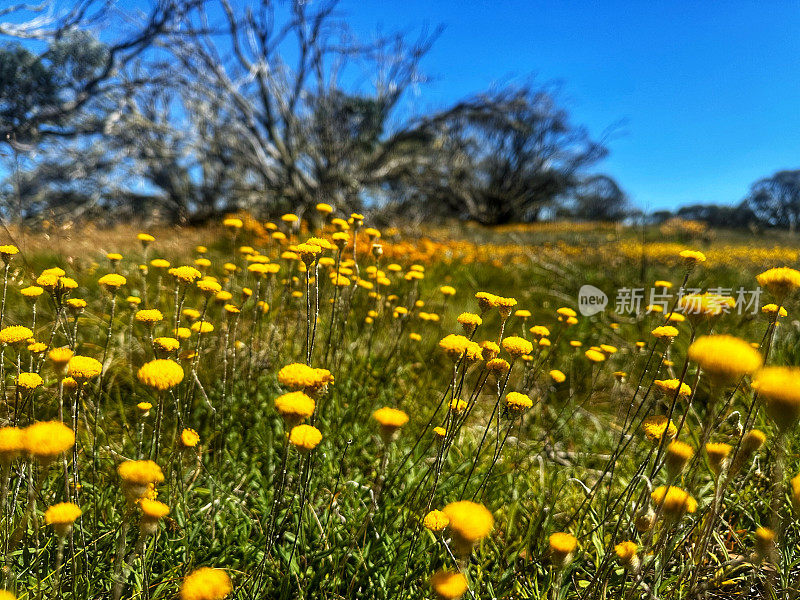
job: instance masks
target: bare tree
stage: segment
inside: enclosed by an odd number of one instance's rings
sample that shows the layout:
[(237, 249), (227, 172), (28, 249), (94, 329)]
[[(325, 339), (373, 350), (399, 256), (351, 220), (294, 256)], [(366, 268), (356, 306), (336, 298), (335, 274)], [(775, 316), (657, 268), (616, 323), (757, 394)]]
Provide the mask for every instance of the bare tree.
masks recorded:
[(353, 38), (336, 12), (336, 1), (313, 3), (296, 1), (286, 4), (263, 0), (256, 7), (239, 11), (227, 0), (217, 0), (225, 21), (221, 24), (211, 22), (212, 5), (198, 7), (187, 20), (186, 29), (194, 32), (194, 36), (178, 38), (172, 48), (191, 80), (191, 96), (196, 107), (215, 104), (218, 118), (226, 122), (229, 150), (247, 176), (242, 179), (248, 188), (239, 192), (247, 208), (269, 200), (273, 208), (307, 206), (322, 200), (355, 209), (367, 194), (377, 193), (385, 180), (399, 177), (425, 156), (417, 148), (426, 141), (427, 132), (421, 123), (398, 116), (401, 100), (423, 81), (418, 65), (437, 34), (423, 36), (411, 43), (401, 34), (386, 35), (364, 45)]
[(786, 228), (793, 232), (800, 223), (800, 170), (785, 170), (776, 173), (770, 177), (759, 180), (752, 185), (748, 196), (745, 201), (746, 205), (764, 225), (771, 227)]

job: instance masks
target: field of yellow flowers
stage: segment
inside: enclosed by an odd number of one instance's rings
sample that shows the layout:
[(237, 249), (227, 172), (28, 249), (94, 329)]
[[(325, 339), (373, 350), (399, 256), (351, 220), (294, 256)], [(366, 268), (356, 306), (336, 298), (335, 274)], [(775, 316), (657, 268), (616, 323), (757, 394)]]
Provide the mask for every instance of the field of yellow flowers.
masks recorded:
[[(0, 477), (2, 505), (0, 599), (407, 599), (797, 598), (800, 594), (800, 442), (800, 322), (796, 321), (800, 247), (789, 240), (710, 235), (700, 224), (671, 224), (669, 230), (639, 232), (603, 225), (544, 225), (485, 230), (374, 228), (363, 215), (341, 215), (322, 203), (313, 215), (284, 215), (273, 223), (233, 215), (217, 226), (201, 229), (76, 235), (71, 254), (52, 236), (21, 244), (12, 234), (1, 247), (3, 286), (0, 308)], [(607, 293), (605, 310), (586, 311), (579, 291), (585, 284)]]

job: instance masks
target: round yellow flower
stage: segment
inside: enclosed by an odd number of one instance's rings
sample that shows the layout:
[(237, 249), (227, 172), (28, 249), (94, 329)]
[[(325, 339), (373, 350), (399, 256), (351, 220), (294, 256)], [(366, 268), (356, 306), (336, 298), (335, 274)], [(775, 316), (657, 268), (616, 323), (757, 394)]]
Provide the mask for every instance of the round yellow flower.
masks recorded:
[(652, 330), (651, 333), (653, 336), (659, 339), (663, 339), (668, 341), (672, 341), (679, 333), (678, 329), (672, 326), (660, 326)]
[(69, 359), (67, 366), (68, 374), (78, 381), (87, 381), (100, 375), (102, 371), (102, 365), (99, 360), (89, 357), (76, 355)]
[(449, 519), (444, 512), (437, 510), (432, 510), (425, 515), (423, 522), (423, 526), (430, 531), (437, 532), (443, 531), (449, 525)]
[(573, 553), (577, 547), (577, 539), (571, 534), (563, 532), (557, 532), (550, 535), (548, 539), (548, 545), (551, 559), (554, 565), (559, 568), (565, 566), (570, 560)]
[(766, 367), (757, 372), (753, 381), (753, 388), (764, 398), (767, 415), (775, 422), (781, 432), (786, 432), (800, 420), (800, 367)]
[(472, 333), (476, 328), (482, 324), (482, 320), (480, 316), (476, 314), (472, 313), (461, 313), (457, 318), (457, 322), (462, 325), (463, 329), (468, 333)]
[(466, 578), (462, 573), (440, 570), (433, 575), (430, 580), (431, 587), (436, 595), (440, 600), (457, 600), (463, 596), (468, 590), (468, 584)]
[(533, 346), (531, 342), (520, 337), (514, 336), (510, 336), (502, 339), (502, 347), (508, 354), (515, 358), (531, 353), (533, 350)]
[(323, 389), (328, 385), (333, 383), (334, 379), (330, 372), (326, 369), (314, 368), (301, 363), (293, 363), (282, 368), (278, 373), (278, 380), (280, 384), (294, 390), (305, 390), (306, 393), (319, 391)]
[(75, 434), (70, 428), (58, 421), (37, 422), (23, 429), (23, 439), (25, 448), (27, 452), (43, 462), (49, 462), (73, 447), (75, 443)]
[(653, 442), (660, 442), (665, 435), (668, 440), (674, 438), (677, 434), (677, 428), (672, 421), (662, 414), (645, 418), (642, 423), (642, 429), (647, 439)]
[(790, 293), (800, 287), (800, 271), (787, 267), (771, 268), (755, 277), (759, 285), (769, 290), (777, 299), (782, 300)]
[(562, 371), (555, 369), (552, 370), (548, 373), (555, 383), (563, 383), (566, 379), (566, 375)]
[(140, 382), (147, 386), (160, 391), (164, 391), (176, 386), (184, 379), (184, 370), (177, 362), (167, 359), (157, 359), (144, 364), (138, 371), (137, 376)]
[(621, 565), (628, 570), (637, 571), (640, 563), (638, 556), (638, 546), (635, 542), (629, 541), (624, 541), (614, 546), (615, 553)]
[(9, 326), (0, 330), (0, 344), (7, 345), (11, 345), (26, 341), (34, 336), (31, 329), (23, 326)]
[(315, 407), (315, 401), (302, 391), (293, 391), (279, 396), (274, 401), (276, 410), (288, 423), (297, 424), (313, 415)]
[(679, 253), (679, 255), (683, 260), (684, 264), (690, 267), (694, 266), (702, 262), (706, 262), (706, 256), (702, 252), (690, 250), (684, 250)]
[(164, 352), (173, 352), (177, 350), (180, 346), (180, 342), (176, 338), (170, 337), (158, 337), (153, 340), (154, 346), (158, 349)]
[(181, 434), (181, 444), (187, 448), (191, 448), (196, 447), (200, 440), (200, 436), (194, 429), (188, 428), (184, 428)]
[(384, 407), (374, 411), (372, 416), (379, 424), (384, 437), (392, 437), (402, 427), (409, 421), (409, 417), (404, 411), (388, 407)]
[(5, 262), (8, 262), (11, 258), (19, 253), (19, 249), (13, 245), (0, 245), (0, 255)]
[(505, 401), (505, 405), (510, 414), (519, 414), (532, 407), (533, 403), (528, 395), (516, 392), (509, 392), (506, 396)]
[(224, 570), (202, 567), (189, 574), (183, 581), (180, 591), (180, 596), (181, 600), (224, 600), (232, 591), (233, 587), (230, 578)]
[(312, 450), (321, 442), (322, 436), (321, 432), (315, 427), (303, 424), (292, 428), (289, 435), (289, 442), (302, 452), (307, 452)]
[(20, 290), (21, 294), (28, 300), (34, 300), (40, 296), (44, 291), (42, 287), (34, 286), (28, 286)]
[[(680, 382), (678, 379), (670, 379), (666, 380), (655, 380), (654, 384), (659, 391), (669, 398), (674, 398), (677, 392), (680, 397), (688, 397), (692, 392), (691, 388), (688, 384)], [(680, 383), (680, 389), (678, 392), (679, 385)]]
[(453, 535), (454, 550), (459, 554), (465, 555), (471, 552), (473, 546), (489, 534), (494, 527), (494, 519), (490, 511), (482, 505), (468, 500), (464, 500), (447, 504), (443, 510), (449, 521), (448, 529)]
[(466, 356), (466, 359), (472, 361), (482, 359), (482, 350), (479, 344), (470, 340), (463, 335), (449, 334), (439, 341), (439, 347), (453, 360), (459, 360), (462, 356)]
[(232, 217), (223, 219), (223, 226), (234, 229), (239, 229), (243, 227), (243, 223), (242, 219)]
[(667, 446), (665, 462), (668, 472), (674, 476), (680, 473), (688, 462), (694, 456), (694, 449), (688, 444), (678, 440), (674, 440)]
[(324, 215), (328, 215), (333, 212), (333, 208), (330, 204), (324, 203), (319, 203), (314, 207), (320, 214)]
[(597, 363), (601, 362), (606, 360), (606, 355), (600, 351), (592, 349), (588, 349), (585, 353), (586, 358), (592, 362)]
[(188, 266), (181, 266), (175, 267), (169, 269), (168, 273), (174, 277), (179, 282), (185, 284), (191, 284), (202, 277), (202, 273), (194, 267)]
[(141, 498), (147, 494), (150, 486), (163, 482), (165, 478), (162, 470), (158, 464), (151, 460), (129, 460), (122, 463), (118, 466), (118, 473), (122, 481), (125, 492), (131, 501)]
[(662, 510), (668, 516), (673, 517), (679, 517), (686, 513), (694, 513), (697, 508), (697, 502), (689, 493), (675, 486), (665, 487), (667, 486), (660, 486), (651, 493), (651, 497), (654, 503), (658, 506), (662, 506)]
[(103, 275), (98, 281), (98, 284), (110, 290), (114, 290), (126, 284), (128, 282), (124, 276), (114, 273)]
[(456, 290), (454, 287), (447, 285), (443, 286), (439, 286), (439, 292), (443, 295), (447, 297), (453, 296), (456, 294)]
[(698, 338), (691, 344), (688, 350), (688, 358), (699, 364), (703, 371), (707, 373), (711, 378), (719, 382), (730, 382), (742, 376), (752, 374), (762, 365), (762, 358), (760, 353), (743, 340), (729, 335), (705, 335)]
[(20, 388), (28, 390), (32, 390), (42, 385), (43, 384), (43, 380), (39, 374), (28, 372), (21, 372), (16, 379), (16, 385)]
[(136, 321), (152, 325), (153, 324), (163, 321), (163, 314), (160, 310), (156, 309), (142, 309), (144, 310), (139, 310), (135, 313), (134, 317)]
[(16, 427), (0, 427), (0, 464), (7, 465), (17, 458), (25, 449), (25, 439), (23, 430)]
[(203, 320), (204, 321), (197, 321), (191, 325), (191, 329), (193, 332), (204, 333), (209, 333), (214, 331), (214, 327), (213, 324), (207, 321)]
[(725, 464), (732, 449), (731, 445), (724, 443), (707, 443), (705, 446), (705, 450), (709, 461), (709, 465), (713, 473), (717, 475), (721, 472)]
[(53, 526), (57, 534), (61, 537), (66, 536), (71, 529), (73, 524), (82, 514), (80, 507), (73, 503), (69, 502), (62, 502), (49, 507), (45, 512), (45, 523)]
[(161, 258), (151, 259), (150, 264), (151, 266), (158, 269), (166, 269), (170, 267), (171, 263), (164, 259)]
[(149, 244), (155, 240), (154, 236), (151, 235), (146, 233), (138, 233), (137, 235), (137, 239), (145, 245)]

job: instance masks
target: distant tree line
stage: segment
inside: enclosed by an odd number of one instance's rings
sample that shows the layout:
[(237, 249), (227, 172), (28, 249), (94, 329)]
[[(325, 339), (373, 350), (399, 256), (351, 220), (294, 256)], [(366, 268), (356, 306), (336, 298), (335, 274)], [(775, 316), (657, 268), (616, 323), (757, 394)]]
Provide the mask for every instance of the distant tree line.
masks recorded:
[[(440, 31), (422, 32), (416, 37), (401, 33), (378, 34), (365, 43), (352, 34), (335, 0), (153, 0), (140, 12), (126, 12), (106, 0), (61, 1), (65, 9), (19, 4), (0, 9), (0, 217), (30, 221), (156, 219), (174, 222), (200, 221), (242, 209), (265, 217), (329, 202), (345, 212), (362, 210), (367, 206), (414, 220), (460, 218), (490, 225), (548, 219), (620, 220), (636, 216), (624, 191), (613, 178), (596, 170), (609, 148), (572, 121), (554, 85), (511, 85), (479, 93), (428, 112), (414, 109), (428, 82), (421, 65)], [(755, 184), (741, 207), (692, 206), (680, 209), (673, 215), (732, 226), (796, 227), (800, 213), (800, 172), (783, 172)]]

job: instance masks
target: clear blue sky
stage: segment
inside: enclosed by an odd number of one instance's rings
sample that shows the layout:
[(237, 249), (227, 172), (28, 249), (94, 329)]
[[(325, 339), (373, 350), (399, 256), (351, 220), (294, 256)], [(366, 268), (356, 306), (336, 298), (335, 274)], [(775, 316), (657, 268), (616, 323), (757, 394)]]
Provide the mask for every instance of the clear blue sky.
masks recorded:
[(446, 28), (422, 66), (435, 81), (424, 88), (422, 107), (438, 107), (473, 92), (508, 81), (524, 81), (533, 73), (538, 81), (562, 81), (564, 98), (576, 122), (585, 124), (596, 137), (621, 120), (625, 122), (619, 134), (610, 142), (611, 156), (600, 167), (619, 181), (638, 205), (649, 211), (697, 202), (734, 203), (743, 197), (754, 180), (785, 168), (800, 168), (800, 2), (638, 1), (621, 2), (490, 0), (343, 0), (340, 6), (359, 37), (368, 36), (377, 29), (410, 29), (441, 24)]

